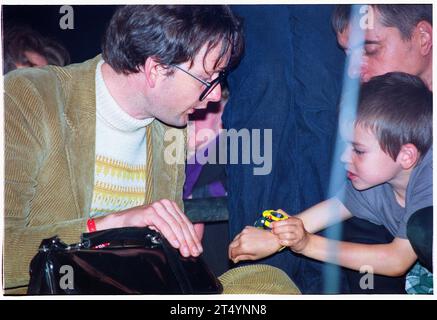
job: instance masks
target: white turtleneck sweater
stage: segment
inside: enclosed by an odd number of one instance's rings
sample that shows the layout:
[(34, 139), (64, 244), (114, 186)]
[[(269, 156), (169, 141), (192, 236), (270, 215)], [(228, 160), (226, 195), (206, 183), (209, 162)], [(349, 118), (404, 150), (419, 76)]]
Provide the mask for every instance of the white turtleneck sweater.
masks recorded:
[(132, 117), (120, 108), (107, 89), (102, 76), (101, 67), (104, 61), (102, 60), (97, 65), (95, 82), (96, 86), (96, 136), (94, 186), (90, 217), (94, 217), (122, 210), (143, 204), (145, 199), (146, 181), (146, 127), (155, 119), (151, 118), (139, 120)]

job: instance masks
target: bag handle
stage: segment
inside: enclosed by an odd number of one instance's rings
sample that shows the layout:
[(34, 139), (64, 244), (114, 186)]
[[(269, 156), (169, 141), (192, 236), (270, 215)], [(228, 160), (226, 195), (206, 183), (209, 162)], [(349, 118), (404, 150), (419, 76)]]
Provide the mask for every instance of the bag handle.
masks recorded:
[(115, 228), (81, 234), (81, 247), (89, 249), (103, 244), (110, 243), (110, 247), (127, 247), (138, 246), (154, 248), (162, 244), (161, 234), (147, 227), (125, 227), (121, 228)]

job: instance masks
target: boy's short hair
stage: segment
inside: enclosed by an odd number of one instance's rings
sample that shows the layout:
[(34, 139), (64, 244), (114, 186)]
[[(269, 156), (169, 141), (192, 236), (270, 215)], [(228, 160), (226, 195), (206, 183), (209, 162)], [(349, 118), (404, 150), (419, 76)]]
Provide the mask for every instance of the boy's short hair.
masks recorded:
[(116, 11), (109, 24), (102, 46), (102, 54), (104, 59), (116, 72), (126, 74), (137, 73), (148, 57), (153, 57), (160, 63), (164, 65), (180, 64), (188, 61), (192, 62), (202, 47), (207, 43), (207, 51), (204, 57), (217, 45), (222, 45), (220, 53), (214, 67), (220, 64), (230, 51), (231, 55), (228, 66), (233, 66), (238, 62), (243, 50), (243, 38), (241, 22), (232, 12), (228, 6), (222, 5), (129, 5), (121, 7)]
[(359, 125), (369, 129), (374, 133), (380, 145), (381, 149), (389, 155), (395, 162), (402, 146), (408, 143), (414, 144), (422, 156), (427, 152), (432, 145), (432, 93), (425, 84), (419, 77), (400, 72), (393, 72), (372, 78), (369, 82), (362, 84), (358, 104), (355, 126)]
[[(370, 6), (379, 12), (381, 16), (381, 22), (384, 26), (397, 28), (400, 32), (404, 40), (411, 39), (412, 33), (415, 26), (421, 21), (426, 21), (432, 25), (432, 4), (404, 4), (400, 5), (388, 4), (371, 4)], [(331, 23), (333, 28), (336, 33), (342, 33), (347, 29), (351, 14), (351, 5), (337, 5), (332, 14)]]

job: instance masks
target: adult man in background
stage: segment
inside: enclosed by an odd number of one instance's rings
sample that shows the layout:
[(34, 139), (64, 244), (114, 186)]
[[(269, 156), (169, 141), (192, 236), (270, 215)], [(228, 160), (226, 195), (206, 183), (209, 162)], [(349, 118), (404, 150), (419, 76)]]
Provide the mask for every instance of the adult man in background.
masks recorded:
[(367, 82), (372, 77), (394, 71), (400, 71), (419, 76), (427, 85), (432, 90), (432, 5), (383, 5), (375, 4), (368, 6), (367, 10), (362, 12), (367, 15), (367, 26), (364, 31), (364, 45), (356, 43), (354, 39), (350, 39), (350, 23), (360, 23), (355, 20), (350, 21), (351, 11), (351, 5), (338, 5), (333, 13), (332, 22), (339, 44), (347, 54), (358, 55), (362, 59), (352, 59), (353, 63), (349, 66), (348, 73), (351, 77), (360, 77), (362, 81)]

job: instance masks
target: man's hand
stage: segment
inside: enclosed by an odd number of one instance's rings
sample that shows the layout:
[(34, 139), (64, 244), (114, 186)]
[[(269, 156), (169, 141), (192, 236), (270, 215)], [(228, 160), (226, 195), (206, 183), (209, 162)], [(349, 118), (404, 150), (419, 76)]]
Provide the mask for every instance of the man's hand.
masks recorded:
[(302, 221), (298, 218), (291, 216), (287, 220), (279, 221), (272, 223), (272, 233), (278, 237), (280, 245), (289, 247), (293, 251), (299, 253), (303, 251), (307, 245), (309, 240), (309, 234), (306, 230)]
[(203, 250), (199, 237), (197, 235), (192, 223), (188, 219), (175, 202), (166, 199), (162, 199), (147, 205), (139, 206), (105, 216), (105, 217), (95, 219), (97, 230), (131, 226), (142, 227), (146, 226), (158, 231), (166, 238), (173, 247), (178, 248), (180, 252), (184, 257), (193, 256), (199, 256)]
[(278, 251), (281, 246), (277, 237), (267, 230), (263, 230), (255, 227), (247, 226), (241, 233), (236, 236), (230, 245), (228, 250), (229, 258), (235, 263), (244, 260), (257, 260), (268, 256)]

